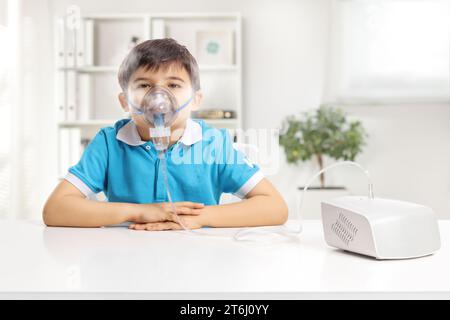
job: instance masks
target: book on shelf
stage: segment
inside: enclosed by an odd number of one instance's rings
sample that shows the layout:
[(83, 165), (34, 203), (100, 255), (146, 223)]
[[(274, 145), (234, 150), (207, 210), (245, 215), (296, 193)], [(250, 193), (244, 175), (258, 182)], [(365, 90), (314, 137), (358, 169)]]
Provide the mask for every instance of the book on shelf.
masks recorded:
[(89, 74), (79, 73), (77, 76), (78, 85), (77, 86), (77, 96), (75, 108), (76, 108), (76, 120), (81, 121), (88, 121), (91, 117), (92, 95), (92, 88), (93, 82), (91, 77)]
[(82, 24), (83, 28), (83, 39), (80, 41), (83, 41), (84, 45), (84, 61), (83, 61), (85, 66), (93, 66), (94, 64), (94, 21), (90, 19), (85, 19)]
[(72, 30), (67, 28), (67, 26), (66, 25), (64, 32), (64, 40), (66, 58), (64, 67), (72, 68), (75, 67), (76, 44), (76, 30), (72, 29)]
[(67, 92), (66, 101), (66, 116), (65, 120), (68, 121), (73, 121), (77, 120), (77, 109), (76, 111), (77, 103), (77, 91), (78, 83), (77, 85), (78, 79), (77, 81), (78, 74), (74, 71), (66, 71), (66, 83), (67, 89), (66, 94)]
[(235, 119), (236, 117), (236, 113), (234, 110), (214, 109), (205, 109), (203, 110), (193, 111), (192, 113), (192, 117), (194, 118), (209, 119)]
[(56, 55), (57, 54), (56, 60), (57, 64), (57, 67), (61, 68), (66, 66), (66, 58), (65, 37), (65, 22), (63, 18), (61, 18), (56, 20), (56, 32), (55, 36), (57, 49)]
[(66, 100), (65, 102), (66, 94), (66, 78), (65, 80), (66, 73), (64, 72), (57, 72), (55, 78), (55, 93), (57, 112), (57, 119), (59, 122), (67, 120), (66, 119)]
[(85, 36), (84, 23), (80, 23), (77, 28), (74, 29), (75, 43), (75, 49), (76, 49), (74, 58), (75, 60), (74, 66), (77, 67), (84, 66), (85, 64), (85, 44), (84, 40)]

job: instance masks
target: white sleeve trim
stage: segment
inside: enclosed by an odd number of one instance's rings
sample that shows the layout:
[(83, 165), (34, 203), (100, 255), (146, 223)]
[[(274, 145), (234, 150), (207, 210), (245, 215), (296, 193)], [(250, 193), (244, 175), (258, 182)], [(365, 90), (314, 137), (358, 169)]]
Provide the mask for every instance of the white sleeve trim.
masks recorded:
[(69, 181), (72, 184), (78, 189), (87, 197), (89, 197), (95, 194), (83, 181), (73, 174), (69, 172), (65, 177), (65, 180)]
[(238, 191), (233, 194), (242, 199), (245, 198), (246, 194), (252, 190), (261, 180), (265, 177), (263, 173), (259, 170), (249, 179), (247, 181)]

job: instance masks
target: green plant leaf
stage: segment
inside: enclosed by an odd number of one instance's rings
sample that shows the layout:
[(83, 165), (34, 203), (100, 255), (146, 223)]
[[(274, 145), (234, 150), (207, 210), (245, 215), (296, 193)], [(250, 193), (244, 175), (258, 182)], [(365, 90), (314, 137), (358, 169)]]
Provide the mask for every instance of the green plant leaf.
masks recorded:
[(288, 163), (297, 164), (302, 161), (307, 161), (318, 155), (331, 157), (336, 160), (354, 160), (361, 152), (366, 143), (367, 134), (361, 122), (359, 121), (349, 121), (346, 114), (340, 109), (327, 106), (321, 106), (313, 112), (304, 112), (299, 116), (290, 115), (283, 122), (279, 138), (280, 145), (284, 148)]

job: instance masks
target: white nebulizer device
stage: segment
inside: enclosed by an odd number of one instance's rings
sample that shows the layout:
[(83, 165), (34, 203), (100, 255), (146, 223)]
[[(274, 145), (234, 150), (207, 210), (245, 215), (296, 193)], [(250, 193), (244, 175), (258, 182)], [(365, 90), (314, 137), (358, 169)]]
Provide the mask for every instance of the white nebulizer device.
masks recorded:
[[(321, 203), (321, 210), (322, 224), (325, 240), (328, 245), (343, 250), (373, 257), (381, 260), (404, 259), (417, 258), (433, 254), (440, 249), (440, 233), (437, 218), (432, 209), (422, 205), (403, 201), (379, 198), (374, 197), (373, 186), (369, 172), (359, 164), (352, 161), (342, 161), (329, 166), (316, 173), (307, 183), (302, 193), (297, 213), (299, 222), (305, 193), (313, 181), (321, 174), (337, 166), (353, 166), (358, 168), (366, 175), (368, 182), (368, 196), (348, 196), (335, 198)], [(243, 240), (250, 235), (271, 232), (267, 227), (244, 230), (236, 234), (235, 238)], [(301, 224), (298, 228), (276, 227), (271, 227), (273, 232), (280, 234), (300, 233), (302, 229)]]

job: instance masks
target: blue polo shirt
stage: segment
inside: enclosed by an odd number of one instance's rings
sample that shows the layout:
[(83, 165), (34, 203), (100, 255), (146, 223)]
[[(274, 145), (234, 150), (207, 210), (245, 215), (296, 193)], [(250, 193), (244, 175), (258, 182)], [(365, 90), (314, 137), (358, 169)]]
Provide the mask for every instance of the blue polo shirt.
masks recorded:
[[(78, 163), (70, 168), (65, 178), (80, 190), (87, 197), (103, 191), (109, 202), (151, 203), (168, 202), (161, 162), (152, 141), (142, 141), (135, 124), (131, 119), (124, 119), (115, 123), (113, 127), (102, 128), (88, 145)], [(244, 154), (234, 148), (227, 129), (218, 129), (207, 126), (204, 121), (188, 119), (182, 137), (166, 151), (168, 180), (173, 201), (191, 201), (211, 205), (218, 204), (222, 193), (231, 193), (243, 198), (264, 177), (257, 165), (250, 162)]]

